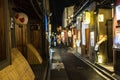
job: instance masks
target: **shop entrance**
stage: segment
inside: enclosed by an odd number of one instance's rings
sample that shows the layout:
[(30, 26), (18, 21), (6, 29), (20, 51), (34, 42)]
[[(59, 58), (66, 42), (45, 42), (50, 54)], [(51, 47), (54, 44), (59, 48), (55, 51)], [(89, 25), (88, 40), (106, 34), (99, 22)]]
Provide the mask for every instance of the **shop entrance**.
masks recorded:
[(113, 31), (112, 26), (113, 22), (112, 24), (112, 19), (108, 19), (110, 20), (106, 20), (106, 27), (107, 41), (107, 50), (108, 62), (111, 63), (113, 62), (113, 51), (112, 47), (113, 43), (113, 33), (112, 29)]

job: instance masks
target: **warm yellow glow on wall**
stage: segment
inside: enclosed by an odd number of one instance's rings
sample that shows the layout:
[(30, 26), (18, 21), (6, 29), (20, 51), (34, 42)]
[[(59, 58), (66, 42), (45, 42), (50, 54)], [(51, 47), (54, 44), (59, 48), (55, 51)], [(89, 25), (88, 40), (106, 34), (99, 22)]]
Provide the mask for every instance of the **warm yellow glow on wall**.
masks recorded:
[(76, 44), (73, 44), (73, 48), (76, 48)]

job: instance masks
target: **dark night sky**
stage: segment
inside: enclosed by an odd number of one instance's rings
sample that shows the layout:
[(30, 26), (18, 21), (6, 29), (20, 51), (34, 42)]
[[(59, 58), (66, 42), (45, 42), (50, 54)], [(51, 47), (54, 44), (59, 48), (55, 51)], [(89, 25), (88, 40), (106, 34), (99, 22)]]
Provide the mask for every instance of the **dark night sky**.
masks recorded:
[(51, 23), (53, 28), (54, 26), (53, 30), (55, 31), (56, 29), (56, 27), (61, 26), (62, 26), (62, 16), (64, 8), (65, 7), (71, 5), (71, 4), (70, 0), (50, 0), (50, 10), (52, 14), (51, 19)]
[(52, 14), (51, 19), (51, 23), (54, 28), (55, 31), (55, 27), (61, 26), (62, 24), (62, 15), (64, 7), (65, 6), (60, 4), (62, 3), (58, 0), (50, 0), (50, 9)]

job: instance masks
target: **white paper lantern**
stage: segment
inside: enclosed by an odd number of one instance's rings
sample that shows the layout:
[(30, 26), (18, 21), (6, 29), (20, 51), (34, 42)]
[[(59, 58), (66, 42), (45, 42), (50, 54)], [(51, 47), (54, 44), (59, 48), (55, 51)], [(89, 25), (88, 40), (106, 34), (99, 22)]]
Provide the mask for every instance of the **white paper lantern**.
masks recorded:
[(15, 16), (15, 23), (20, 24), (27, 24), (28, 22), (28, 16), (24, 13), (16, 13)]

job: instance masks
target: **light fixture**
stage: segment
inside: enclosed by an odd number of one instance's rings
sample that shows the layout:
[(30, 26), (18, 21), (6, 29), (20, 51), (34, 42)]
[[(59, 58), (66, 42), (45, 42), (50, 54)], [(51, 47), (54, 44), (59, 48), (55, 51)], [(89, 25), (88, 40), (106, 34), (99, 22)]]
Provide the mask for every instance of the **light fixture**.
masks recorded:
[(61, 37), (64, 37), (64, 31), (61, 32)]
[(72, 37), (72, 33), (69, 29), (68, 33), (68, 37)]
[(71, 15), (71, 18), (73, 18), (73, 15)]

